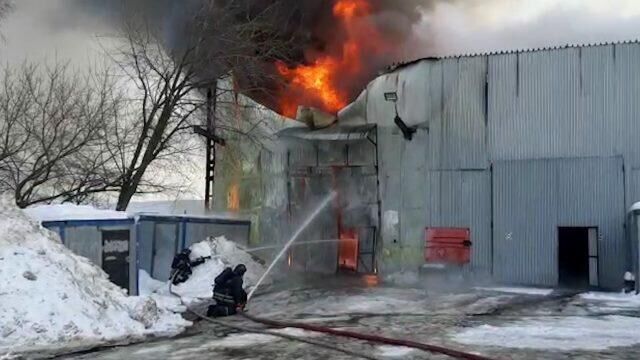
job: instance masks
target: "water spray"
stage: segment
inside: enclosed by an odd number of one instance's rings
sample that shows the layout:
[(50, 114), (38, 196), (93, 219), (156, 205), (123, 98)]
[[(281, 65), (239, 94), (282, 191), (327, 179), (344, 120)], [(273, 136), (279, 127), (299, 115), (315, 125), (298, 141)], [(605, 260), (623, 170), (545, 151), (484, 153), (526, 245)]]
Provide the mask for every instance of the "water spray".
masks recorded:
[(331, 201), (335, 198), (336, 194), (335, 192), (331, 192), (309, 216), (305, 220), (298, 228), (284, 246), (275, 258), (262, 276), (248, 294), (247, 298), (247, 302), (250, 300), (255, 292), (276, 264), (284, 255), (291, 246), (298, 238), (302, 233), (312, 222), (320, 213), (325, 207), (329, 205)]

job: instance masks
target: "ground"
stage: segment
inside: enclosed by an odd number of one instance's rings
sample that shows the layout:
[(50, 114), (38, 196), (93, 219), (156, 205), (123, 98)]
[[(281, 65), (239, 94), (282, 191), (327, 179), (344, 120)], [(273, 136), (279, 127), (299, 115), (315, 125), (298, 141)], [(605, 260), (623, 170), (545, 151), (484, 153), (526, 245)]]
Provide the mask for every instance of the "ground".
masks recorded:
[[(338, 328), (418, 341), (481, 354), (497, 359), (640, 359), (640, 335), (637, 330), (640, 326), (638, 298), (614, 294), (579, 294), (575, 292), (511, 288), (475, 288), (457, 292), (441, 292), (401, 288), (354, 286), (356, 279), (313, 282), (304, 286), (291, 284), (285, 289), (273, 288), (255, 299), (248, 308), (252, 314), (276, 319), (302, 321)], [(180, 338), (67, 356), (66, 359), (190, 359), (346, 359), (351, 357), (328, 350), (265, 335), (241, 334), (217, 325), (201, 322)], [(382, 346), (290, 329), (279, 331), (366, 353), (378, 358), (427, 359), (446, 359), (449, 357), (408, 349)], [(258, 326), (242, 318), (226, 318), (228, 322), (254, 328)]]

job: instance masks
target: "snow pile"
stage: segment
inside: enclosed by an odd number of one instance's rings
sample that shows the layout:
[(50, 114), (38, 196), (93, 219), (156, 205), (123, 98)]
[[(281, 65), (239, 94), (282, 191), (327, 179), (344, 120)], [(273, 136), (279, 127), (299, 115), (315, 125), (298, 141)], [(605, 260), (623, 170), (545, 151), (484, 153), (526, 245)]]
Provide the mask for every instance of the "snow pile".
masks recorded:
[(180, 333), (190, 324), (177, 315), (164, 310), (148, 297), (127, 297), (123, 290), (111, 283), (105, 273), (86, 259), (76, 255), (62, 245), (55, 234), (43, 228), (14, 206), (9, 198), (0, 196), (0, 305), (0, 353), (31, 351), (38, 349), (87, 346), (119, 341), (131, 341), (154, 335), (170, 336)]
[(517, 348), (568, 350), (602, 350), (613, 347), (622, 347), (640, 344), (640, 319), (634, 317), (614, 316), (609, 316), (597, 318), (589, 317), (574, 317), (535, 319), (528, 319), (500, 327), (485, 325), (465, 330), (454, 335), (453, 339), (462, 344)]
[[(266, 270), (266, 267), (259, 262), (252, 256), (233, 242), (228, 240), (224, 237), (216, 237), (192, 245), (190, 257), (193, 260), (204, 257), (211, 257), (205, 263), (193, 268), (193, 273), (186, 282), (172, 287), (171, 291), (180, 296), (185, 305), (190, 305), (212, 297), (214, 278), (227, 267), (233, 268), (239, 264), (245, 264), (247, 268), (244, 278), (244, 286), (247, 291), (254, 285)], [(161, 283), (150, 278), (145, 272), (141, 277), (140, 293), (162, 296), (169, 295), (169, 284)]]

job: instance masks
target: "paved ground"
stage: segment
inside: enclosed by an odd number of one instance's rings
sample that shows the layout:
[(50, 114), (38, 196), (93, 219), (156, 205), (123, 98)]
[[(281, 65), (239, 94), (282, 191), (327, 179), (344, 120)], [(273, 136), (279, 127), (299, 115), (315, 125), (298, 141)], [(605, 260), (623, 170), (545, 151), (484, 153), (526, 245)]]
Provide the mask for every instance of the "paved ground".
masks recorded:
[[(495, 359), (640, 359), (640, 346), (625, 347), (586, 351), (582, 350), (511, 349), (507, 343), (504, 347), (467, 345), (452, 340), (455, 334), (470, 328), (489, 325), (498, 327), (525, 319), (546, 319), (552, 322), (560, 319), (595, 317), (621, 313), (630, 318), (640, 316), (637, 309), (610, 309), (603, 315), (600, 306), (595, 312), (593, 304), (580, 299), (572, 292), (556, 292), (549, 294), (517, 294), (486, 290), (472, 290), (462, 293), (437, 294), (421, 290), (379, 287), (371, 288), (331, 282), (311, 287), (274, 291), (256, 298), (249, 310), (252, 314), (283, 320), (305, 321), (326, 326), (413, 340), (482, 354)], [(181, 359), (347, 359), (352, 357), (313, 346), (263, 335), (237, 333), (220, 326), (200, 322), (187, 334), (180, 338), (111, 349), (65, 357), (69, 359), (139, 359), (144, 360)], [(399, 348), (388, 348), (334, 337), (303, 332), (285, 328), (285, 333), (325, 342), (381, 358), (422, 359), (449, 359), (447, 357)], [(264, 328), (241, 318), (228, 318), (227, 321), (249, 327)]]

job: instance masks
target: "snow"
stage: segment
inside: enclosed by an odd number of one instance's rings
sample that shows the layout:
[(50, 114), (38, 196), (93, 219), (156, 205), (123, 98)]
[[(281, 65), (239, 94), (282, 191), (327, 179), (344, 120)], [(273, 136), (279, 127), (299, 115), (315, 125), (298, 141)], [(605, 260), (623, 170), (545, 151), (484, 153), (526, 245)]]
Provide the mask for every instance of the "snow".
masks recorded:
[[(305, 314), (311, 317), (323, 317), (316, 320), (328, 321), (328, 318), (323, 318), (328, 314), (332, 314), (331, 319), (341, 319), (340, 316), (352, 314), (403, 314), (410, 313), (421, 314), (427, 311), (426, 305), (428, 301), (426, 293), (421, 291), (396, 288), (390, 289), (368, 289), (359, 294), (332, 295), (316, 299), (312, 304), (305, 305), (301, 308), (295, 309), (296, 312)], [(264, 317), (275, 316), (279, 316), (279, 313), (266, 313)], [(290, 306), (286, 310), (292, 310)]]
[(127, 214), (128, 213), (111, 210), (100, 209), (87, 205), (63, 204), (59, 204), (57, 205), (44, 205), (31, 207), (24, 210), (26, 214), (34, 220), (39, 221), (52, 221), (75, 220), (122, 220), (130, 218)]
[[(180, 297), (173, 300), (181, 300), (187, 306), (201, 302), (212, 297), (214, 278), (227, 267), (234, 267), (239, 264), (245, 264), (247, 271), (244, 276), (244, 286), (246, 290), (253, 286), (267, 269), (248, 253), (233, 242), (228, 240), (224, 237), (216, 237), (194, 244), (189, 248), (193, 251), (189, 257), (193, 260), (200, 257), (213, 257), (193, 269), (193, 273), (186, 282), (172, 287), (171, 291)], [(141, 271), (140, 293), (155, 296), (159, 302), (168, 301), (162, 297), (172, 296), (169, 290), (169, 283), (163, 283), (150, 278), (146, 272)]]
[(405, 271), (401, 272), (398, 272), (388, 275), (383, 279), (387, 282), (399, 286), (408, 286), (406, 287), (414, 286), (420, 283), (420, 279), (416, 271)]
[(615, 293), (594, 292), (590, 292), (579, 295), (581, 299), (593, 301), (602, 302), (604, 306), (607, 310), (616, 309), (635, 309), (640, 310), (640, 295), (633, 294)]
[(553, 289), (536, 288), (522, 287), (476, 287), (475, 289), (477, 290), (495, 292), (514, 294), (545, 296), (550, 295), (553, 291)]
[(640, 319), (633, 317), (617, 316), (595, 317), (580, 317), (573, 316), (560, 318), (529, 319), (502, 326), (483, 325), (478, 327), (465, 330), (453, 336), (454, 340), (462, 344), (527, 349), (575, 350), (602, 350), (613, 347), (631, 346), (640, 343)]
[(212, 256), (212, 251), (211, 247), (208, 242), (202, 242), (194, 244), (190, 247), (191, 252), (190, 257), (190, 259), (193, 261), (199, 258), (210, 257)]
[(395, 358), (404, 358), (415, 350), (410, 348), (405, 347), (389, 346), (380, 346), (376, 348), (382, 357)]
[(62, 245), (56, 234), (46, 230), (15, 207), (9, 197), (0, 197), (0, 280), (3, 284), (0, 293), (0, 354), (24, 352), (38, 348), (61, 348), (72, 344), (80, 346), (140, 340), (150, 336), (171, 336), (180, 333), (190, 324), (180, 316), (164, 309), (150, 297), (127, 297), (124, 291), (109, 281), (106, 273), (86, 259), (76, 255)]

